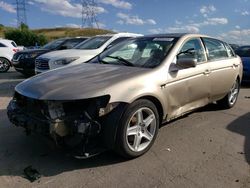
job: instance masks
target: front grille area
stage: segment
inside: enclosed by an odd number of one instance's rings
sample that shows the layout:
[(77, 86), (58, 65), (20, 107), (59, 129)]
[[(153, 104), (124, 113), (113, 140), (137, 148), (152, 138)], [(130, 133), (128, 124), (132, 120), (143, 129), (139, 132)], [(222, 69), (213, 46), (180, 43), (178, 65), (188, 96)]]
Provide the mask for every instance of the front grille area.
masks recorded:
[(37, 58), (35, 61), (35, 66), (37, 69), (44, 70), (49, 70), (49, 63), (48, 65), (49, 59), (41, 58)]

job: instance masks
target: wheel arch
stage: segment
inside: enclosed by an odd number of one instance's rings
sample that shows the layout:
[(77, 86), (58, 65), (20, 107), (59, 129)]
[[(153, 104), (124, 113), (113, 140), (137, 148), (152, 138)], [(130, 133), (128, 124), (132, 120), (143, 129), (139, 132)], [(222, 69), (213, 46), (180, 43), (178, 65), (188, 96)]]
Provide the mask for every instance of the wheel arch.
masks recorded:
[(145, 95), (147, 96), (141, 96), (141, 97), (136, 99), (135, 101), (142, 99), (145, 99), (151, 101), (156, 107), (159, 114), (160, 120), (161, 122), (160, 123), (163, 121), (164, 117), (163, 118), (164, 112), (163, 107), (160, 101), (160, 100), (155, 97), (150, 95)]
[(11, 67), (12, 65), (12, 64), (10, 60), (6, 57), (2, 56), (0, 56), (0, 58), (6, 59), (8, 62)]

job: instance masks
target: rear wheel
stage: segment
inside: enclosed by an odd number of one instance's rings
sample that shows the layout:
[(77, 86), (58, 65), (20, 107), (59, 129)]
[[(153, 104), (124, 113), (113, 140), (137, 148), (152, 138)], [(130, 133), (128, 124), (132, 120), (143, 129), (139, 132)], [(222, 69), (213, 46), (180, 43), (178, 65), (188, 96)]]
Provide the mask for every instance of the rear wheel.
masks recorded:
[(137, 101), (136, 101), (129, 106), (126, 110), (120, 122), (121, 122), (118, 128), (117, 136), (116, 145), (115, 149), (118, 153), (127, 158), (134, 158), (139, 156), (143, 154), (148, 151), (154, 142), (158, 132), (159, 124), (159, 116), (157, 110), (155, 106), (151, 101), (142, 99)]
[(9, 70), (10, 66), (10, 62), (5, 58), (0, 57), (0, 72), (7, 72)]
[(234, 83), (228, 94), (222, 99), (216, 102), (218, 103), (218, 104), (224, 108), (229, 109), (227, 108), (232, 108), (236, 103), (238, 96), (240, 88), (240, 83), (238, 79), (234, 82)]

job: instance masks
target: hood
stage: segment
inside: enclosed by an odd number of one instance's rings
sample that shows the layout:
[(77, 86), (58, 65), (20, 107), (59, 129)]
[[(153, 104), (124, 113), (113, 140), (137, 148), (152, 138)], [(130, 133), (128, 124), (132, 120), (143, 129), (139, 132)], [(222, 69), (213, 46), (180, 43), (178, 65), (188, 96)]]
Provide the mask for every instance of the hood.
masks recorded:
[(98, 54), (99, 52), (100, 54), (99, 50), (87, 50), (73, 49), (69, 49), (67, 50), (63, 50), (50, 52), (45, 54), (39, 57), (50, 59), (57, 59), (67, 57), (81, 57), (86, 55), (91, 56), (93, 55), (94, 56)]
[(44, 53), (50, 51), (47, 49), (26, 49), (28, 50), (23, 50), (16, 53), (19, 54), (23, 54), (26, 53), (24, 54), (37, 53)]
[(22, 95), (32, 98), (44, 100), (74, 100), (95, 97), (110, 94), (106, 92), (113, 86), (118, 84), (122, 84), (122, 82), (143, 74), (150, 71), (150, 69), (143, 68), (114, 65), (92, 64), (84, 64), (73, 66), (69, 69), (65, 68), (49, 71), (26, 80), (16, 86), (15, 90)]

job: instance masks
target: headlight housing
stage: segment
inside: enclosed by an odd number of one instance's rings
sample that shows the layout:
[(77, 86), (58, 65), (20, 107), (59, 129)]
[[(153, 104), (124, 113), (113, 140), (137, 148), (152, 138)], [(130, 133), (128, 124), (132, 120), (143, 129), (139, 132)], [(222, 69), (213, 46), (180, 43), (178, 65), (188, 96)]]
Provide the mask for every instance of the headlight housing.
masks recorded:
[(25, 59), (34, 58), (38, 55), (40, 54), (37, 53), (27, 53), (29, 54), (25, 54), (21, 57)]
[(103, 116), (109, 113), (120, 104), (119, 102), (116, 102), (112, 103), (108, 103), (106, 107), (102, 108), (99, 109), (99, 117)]
[(54, 64), (57, 65), (65, 65), (69, 64), (74, 61), (80, 58), (78, 57), (70, 57), (68, 58), (62, 58), (54, 61)]

